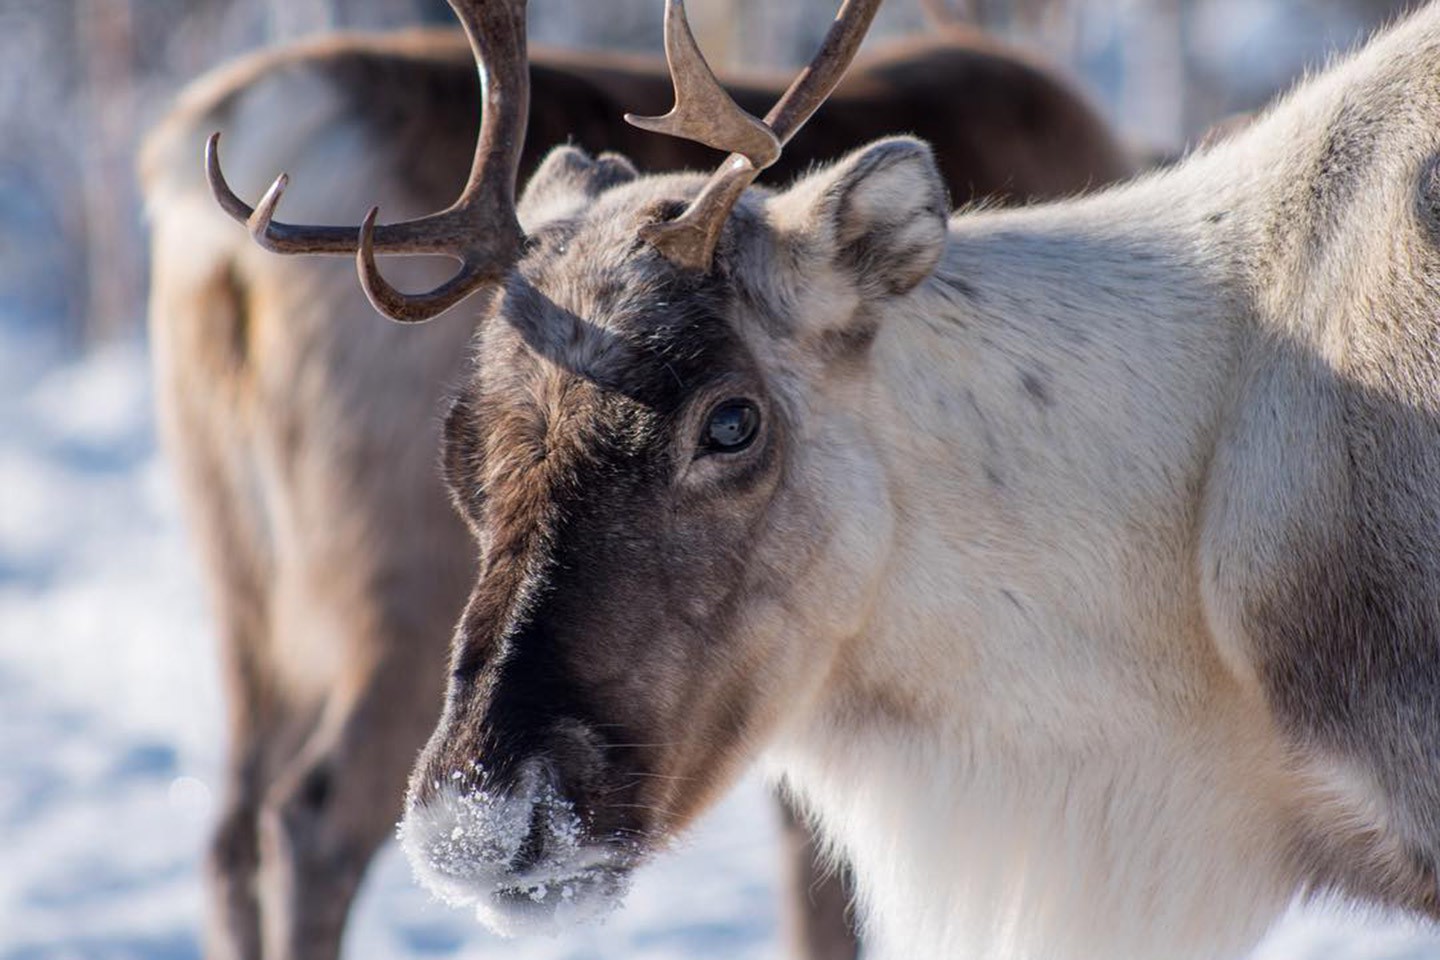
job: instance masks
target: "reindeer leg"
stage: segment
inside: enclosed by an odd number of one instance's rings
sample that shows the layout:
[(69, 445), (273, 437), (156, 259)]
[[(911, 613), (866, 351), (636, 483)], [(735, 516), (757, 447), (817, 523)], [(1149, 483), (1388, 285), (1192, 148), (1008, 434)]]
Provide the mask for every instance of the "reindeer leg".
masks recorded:
[(416, 664), (414, 652), (401, 648), (394, 662), (379, 660), (349, 691), (336, 691), (309, 742), (267, 796), (261, 818), (265, 960), (333, 960), (338, 956), (348, 910), (372, 856), (393, 830), (400, 816), (407, 777), (415, 757), (439, 716), (442, 674), (438, 661)]
[[(215, 591), (220, 641), (221, 672), (226, 688), (228, 747), (221, 811), (212, 833), (206, 863), (207, 911), (204, 952), (208, 960), (261, 960), (260, 905), (256, 895), (260, 859), (257, 830), (261, 801), (279, 762), (296, 744), (294, 710), (278, 697), (272, 666), (267, 659), (268, 595), (264, 588), (261, 554), (246, 537), (235, 496), (224, 473), (213, 467), (195, 475), (209, 478), (210, 511), (203, 519), (201, 544)], [(205, 463), (205, 451), (193, 450), (194, 463)]]
[[(262, 645), (254, 632), (237, 625), (239, 617), (221, 617), (228, 628), (222, 651), (225, 666), (223, 672), (229, 687), (227, 698), (230, 742), (221, 813), (212, 832), (206, 867), (208, 895), (205, 954), (208, 960), (261, 960), (260, 905), (257, 894), (260, 863), (258, 828), (261, 802), (270, 779), (288, 745), (292, 749), (296, 738), (279, 735), (286, 721), (285, 711), (272, 699), (261, 657)], [(242, 609), (256, 611), (264, 608), (246, 604)]]
[(820, 862), (817, 840), (801, 814), (782, 796), (777, 798), (781, 809), (783, 855), (785, 859), (784, 893), (786, 904), (785, 923), (791, 956), (799, 960), (856, 960), (860, 952), (860, 942), (850, 907), (853, 897), (853, 890), (847, 868), (842, 865), (829, 869)]
[(206, 881), (208, 902), (204, 953), (208, 960), (261, 960), (259, 906), (255, 895), (256, 875), (259, 865), (257, 822), (259, 806), (255, 758), (248, 755), (231, 765), (222, 812), (212, 833), (206, 866)]

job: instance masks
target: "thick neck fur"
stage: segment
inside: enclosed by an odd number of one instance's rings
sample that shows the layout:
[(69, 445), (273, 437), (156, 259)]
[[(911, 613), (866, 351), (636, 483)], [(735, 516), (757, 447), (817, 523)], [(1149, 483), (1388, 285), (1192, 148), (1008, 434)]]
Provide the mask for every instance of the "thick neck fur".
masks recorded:
[(1440, 42), (1440, 9), (1432, 8), (1294, 96), (1241, 137), (1172, 171), (1085, 201), (1021, 211), (957, 216), (938, 273), (892, 309), (872, 346), (865, 416), (888, 482), (889, 557), (867, 626), (841, 654), (825, 698), (782, 737), (771, 758), (855, 865), (882, 957), (1091, 958), (1241, 956), (1291, 900), (1316, 883), (1295, 854), (1322, 794), (1341, 816), (1374, 818), (1367, 786), (1321, 782), (1279, 731), (1252, 668), (1222, 637), (1224, 614), (1200, 570), (1208, 485), (1254, 370), (1285, 342), (1322, 367), (1345, 352), (1348, 342), (1321, 310), (1303, 308), (1314, 287), (1364, 281), (1333, 266), (1391, 218), (1409, 214), (1419, 168), (1437, 148), (1434, 69)]
[[(1199, 501), (1244, 312), (1226, 262), (1211, 249), (1202, 212), (1176, 209), (1146, 237), (1120, 227), (1119, 205), (1149, 206), (1132, 192), (1058, 209), (956, 219), (943, 267), (902, 316), (891, 316), (871, 349), (877, 385), (869, 406), (886, 467), (894, 526), (886, 577), (866, 632), (841, 655), (834, 698), (822, 707), (787, 772), (855, 863), (883, 957), (1142, 957), (1163, 942), (1169, 957), (1185, 957), (1186, 940), (1213, 945), (1218, 928), (1238, 948), (1250, 942), (1291, 896), (1283, 878), (1244, 867), (1261, 844), (1279, 861), (1283, 815), (1267, 798), (1281, 790), (1254, 773), (1283, 766), (1262, 711), (1228, 674), (1207, 638), (1196, 572)], [(1174, 188), (1159, 180), (1141, 190), (1164, 193)]]

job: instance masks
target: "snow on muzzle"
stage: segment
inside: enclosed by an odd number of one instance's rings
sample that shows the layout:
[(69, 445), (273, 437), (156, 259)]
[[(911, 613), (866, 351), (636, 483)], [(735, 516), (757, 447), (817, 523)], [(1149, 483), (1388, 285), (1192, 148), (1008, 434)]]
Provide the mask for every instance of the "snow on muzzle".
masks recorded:
[(629, 845), (613, 839), (592, 841), (573, 803), (561, 793), (547, 764), (533, 760), (524, 764), (504, 787), (487, 784), (483, 768), (451, 772), (448, 782), (433, 780), (424, 800), (409, 807), (398, 834), (418, 882), (451, 906), (474, 906), (478, 920), (499, 934), (554, 930), (566, 925), (603, 916), (619, 904), (626, 891), (629, 875), (637, 859)]

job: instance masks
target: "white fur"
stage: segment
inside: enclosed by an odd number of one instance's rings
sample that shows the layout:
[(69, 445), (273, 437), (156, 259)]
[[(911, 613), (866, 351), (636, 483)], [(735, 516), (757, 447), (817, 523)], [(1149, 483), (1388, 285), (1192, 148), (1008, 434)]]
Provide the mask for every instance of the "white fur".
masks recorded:
[[(1355, 834), (1387, 835), (1386, 806), (1361, 771), (1298, 752), (1278, 734), (1247, 657), (1223, 632), (1224, 604), (1198, 570), (1206, 482), (1245, 349), (1269, 338), (1295, 338), (1326, 357), (1322, 332), (1297, 326), (1291, 300), (1250, 302), (1253, 289), (1298, 296), (1276, 278), (1288, 265), (1265, 259), (1266, 230), (1290, 228), (1271, 201), (1304, 175), (1336, 106), (1402, 51), (1440, 49), (1440, 8), (1434, 7), (1297, 95), (1243, 136), (1166, 174), (1068, 205), (956, 217), (938, 274), (888, 310), (870, 354), (870, 382), (857, 401), (852, 381), (824, 382), (807, 397), (809, 428), (860, 412), (890, 494), (828, 504), (854, 529), (895, 530), (868, 621), (847, 643), (818, 706), (792, 713), (768, 759), (811, 809), (826, 833), (854, 863), (879, 956), (1055, 960), (1239, 957), (1307, 886), (1286, 846), (1308, 816)], [(1296, 466), (1291, 436), (1274, 436), (1273, 476), (1247, 477), (1245, 488), (1260, 497)], [(809, 450), (811, 483), (823, 486), (836, 470), (826, 450)], [(1375, 213), (1408, 208), (1413, 183), (1399, 178)], [(817, 324), (828, 322), (835, 308), (810, 300)], [(1432, 131), (1413, 153), (1436, 149), (1440, 124)]]

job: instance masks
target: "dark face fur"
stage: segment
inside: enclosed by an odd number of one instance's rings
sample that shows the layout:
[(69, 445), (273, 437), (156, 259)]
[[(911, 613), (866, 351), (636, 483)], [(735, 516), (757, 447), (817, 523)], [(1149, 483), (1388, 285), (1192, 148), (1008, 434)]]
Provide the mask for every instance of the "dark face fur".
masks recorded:
[(755, 353), (795, 339), (794, 320), (757, 265), (784, 257), (752, 196), (730, 218), (715, 269), (705, 275), (678, 269), (635, 237), (641, 223), (674, 214), (699, 183), (687, 177), (636, 181), (625, 162), (561, 149), (542, 166), (520, 207), (533, 242), (478, 334), (476, 366), (446, 422), (445, 471), (452, 493), (482, 547), (482, 570), (457, 633), (446, 712), (413, 780), (405, 840), (421, 874), (445, 896), (478, 904), (491, 923), (510, 929), (613, 898), (635, 861), (683, 826), (734, 776), (747, 751), (777, 720), (785, 687), (815, 654), (806, 635), (776, 636), (795, 589), (830, 545), (829, 525), (792, 458), (799, 401)]

